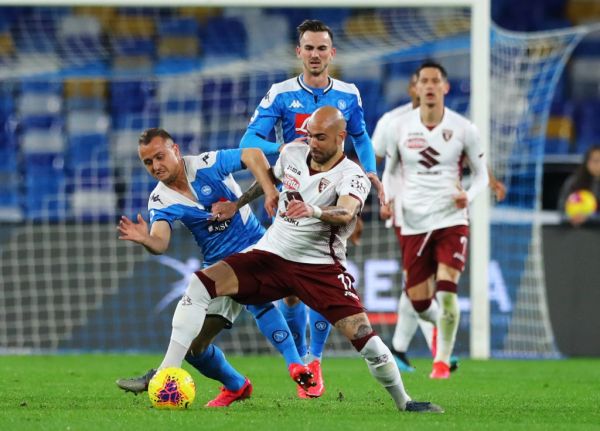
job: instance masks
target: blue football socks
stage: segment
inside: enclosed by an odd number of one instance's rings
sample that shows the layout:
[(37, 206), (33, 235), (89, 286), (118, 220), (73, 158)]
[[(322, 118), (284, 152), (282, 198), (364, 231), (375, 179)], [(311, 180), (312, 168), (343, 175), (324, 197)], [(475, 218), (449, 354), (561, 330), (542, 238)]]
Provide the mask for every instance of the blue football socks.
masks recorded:
[(279, 307), (285, 319), (292, 334), (299, 356), (302, 357), (307, 354), (306, 331), (307, 320), (306, 306), (301, 302), (291, 307), (285, 304), (285, 303), (282, 299), (279, 303)]
[(309, 308), (310, 336), (310, 351), (311, 359), (320, 359), (322, 355), (327, 339), (331, 330), (331, 324), (319, 313)]
[(203, 353), (191, 355), (189, 351), (185, 358), (188, 363), (189, 363), (201, 373), (205, 376), (220, 382), (229, 390), (234, 391), (238, 391), (245, 384), (245, 377), (243, 376), (229, 364), (221, 350), (215, 344), (210, 344)]
[(260, 330), (269, 341), (280, 353), (284, 357), (287, 368), (293, 363), (303, 363), (299, 355), (290, 330), (283, 315), (280, 310), (271, 303), (259, 305), (247, 305), (248, 311), (252, 313)]

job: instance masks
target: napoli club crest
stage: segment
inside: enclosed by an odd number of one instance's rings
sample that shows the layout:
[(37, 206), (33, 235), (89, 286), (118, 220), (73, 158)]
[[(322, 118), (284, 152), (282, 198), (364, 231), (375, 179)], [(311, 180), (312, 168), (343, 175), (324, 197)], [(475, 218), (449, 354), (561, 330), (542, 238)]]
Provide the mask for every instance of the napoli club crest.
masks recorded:
[(442, 132), (443, 139), (447, 142), (451, 139), (453, 135), (453, 131), (449, 129), (443, 129)]
[(345, 110), (347, 106), (346, 101), (342, 99), (339, 99), (337, 102), (337, 106), (339, 110)]
[(201, 193), (206, 196), (210, 195), (212, 193), (212, 189), (209, 185), (205, 185), (201, 187)]

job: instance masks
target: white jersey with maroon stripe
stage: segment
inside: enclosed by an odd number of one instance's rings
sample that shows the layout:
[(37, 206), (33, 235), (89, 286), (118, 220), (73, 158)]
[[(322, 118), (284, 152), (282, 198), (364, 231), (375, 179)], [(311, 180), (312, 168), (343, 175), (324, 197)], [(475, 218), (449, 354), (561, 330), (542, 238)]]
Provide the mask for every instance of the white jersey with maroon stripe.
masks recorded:
[(469, 203), (487, 186), (488, 180), (486, 163), (480, 145), (477, 129), (470, 121), (446, 107), (441, 123), (431, 130), (422, 124), (419, 109), (411, 111), (390, 121), (383, 135), (386, 147), (395, 146), (396, 149), (385, 169), (393, 172), (400, 165), (402, 193), (401, 200), (403, 218), (402, 233), (408, 235), (423, 233), (446, 227), (458, 225), (468, 225), (468, 209), (457, 209), (453, 198), (459, 191), (461, 187), (463, 157), (467, 156), (472, 172), (472, 181), (467, 193)]
[(309, 165), (309, 145), (293, 143), (285, 146), (273, 170), (275, 175), (283, 184), (280, 194), (277, 214), (274, 222), (254, 248), (274, 253), (289, 261), (313, 264), (330, 264), (338, 262), (345, 266), (346, 252), (346, 243), (356, 224), (356, 218), (346, 226), (335, 226), (314, 218), (289, 219), (283, 215), (289, 201), (294, 198), (321, 207), (335, 206), (339, 197), (349, 195), (359, 200), (362, 207), (370, 189), (370, 183), (359, 166), (344, 156), (336, 165), (326, 172), (311, 172)]

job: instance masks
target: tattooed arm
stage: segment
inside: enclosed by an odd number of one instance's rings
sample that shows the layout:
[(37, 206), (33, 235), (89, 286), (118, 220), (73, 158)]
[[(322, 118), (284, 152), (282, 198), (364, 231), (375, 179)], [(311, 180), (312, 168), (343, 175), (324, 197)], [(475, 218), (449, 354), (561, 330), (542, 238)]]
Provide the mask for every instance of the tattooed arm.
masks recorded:
[[(244, 206), (248, 204), (263, 195), (264, 191), (261, 185), (256, 180), (239, 198), (237, 201), (233, 202), (228, 201), (224, 202), (217, 202), (212, 205), (212, 213), (214, 218), (220, 220), (226, 220), (232, 218), (236, 212)], [(269, 171), (273, 183), (277, 185), (279, 182), (273, 175), (271, 168)]]

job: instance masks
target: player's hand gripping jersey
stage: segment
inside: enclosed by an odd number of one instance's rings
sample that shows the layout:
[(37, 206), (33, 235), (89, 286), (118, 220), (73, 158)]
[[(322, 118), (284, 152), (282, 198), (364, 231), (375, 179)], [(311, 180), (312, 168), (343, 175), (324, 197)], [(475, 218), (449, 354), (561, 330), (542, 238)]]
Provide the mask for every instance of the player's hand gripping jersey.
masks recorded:
[(393, 172), (399, 162), (402, 182), (401, 204), (403, 215), (402, 234), (407, 235), (423, 233), (450, 226), (469, 224), (467, 209), (457, 209), (453, 198), (461, 189), (462, 166), (463, 158), (468, 157), (472, 171), (472, 183), (467, 191), (468, 201), (472, 202), (475, 196), (487, 186), (488, 179), (486, 163), (481, 149), (477, 130), (472, 123), (452, 110), (445, 108), (444, 115), (441, 123), (431, 130), (422, 124), (419, 109), (414, 110), (390, 122), (383, 137), (387, 149), (392, 144), (397, 150), (392, 155), (391, 163), (385, 168)]
[(212, 204), (220, 200), (236, 201), (242, 192), (230, 173), (243, 169), (241, 158), (243, 149), (231, 149), (204, 153), (197, 156), (183, 156), (188, 181), (192, 191), (197, 198), (196, 202), (169, 188), (160, 181), (151, 194), (148, 203), (151, 224), (161, 219), (167, 221), (172, 227), (175, 220), (180, 220), (191, 232), (204, 254), (203, 266), (208, 266), (235, 252), (239, 252), (252, 245), (263, 235), (264, 229), (247, 205), (239, 210), (232, 219), (223, 221), (210, 220)]
[(290, 144), (285, 147), (274, 168), (274, 174), (282, 183), (277, 214), (273, 223), (255, 248), (271, 252), (291, 261), (312, 264), (332, 264), (338, 262), (345, 266), (347, 239), (352, 232), (356, 223), (356, 218), (346, 226), (335, 226), (314, 218), (291, 219), (284, 216), (288, 202), (292, 199), (300, 200), (319, 207), (335, 206), (339, 196), (348, 195), (358, 199), (362, 206), (369, 193), (371, 185), (361, 168), (355, 163), (344, 156), (333, 168), (326, 172), (311, 171), (309, 164), (309, 146), (304, 144)]
[[(246, 133), (242, 139), (241, 146), (247, 148), (253, 147), (262, 149), (266, 155), (277, 155), (281, 144), (288, 143), (306, 134), (304, 125), (310, 115), (319, 108), (325, 106), (334, 106), (342, 112), (347, 123), (348, 134), (352, 137), (358, 157), (366, 172), (376, 172), (375, 159), (372, 146), (366, 129), (360, 94), (355, 85), (331, 78), (327, 87), (323, 88), (309, 88), (299, 76), (273, 85), (258, 106), (251, 119)], [(275, 128), (276, 138), (275, 143), (265, 141)], [(269, 158), (269, 162), (274, 162), (273, 158)]]

